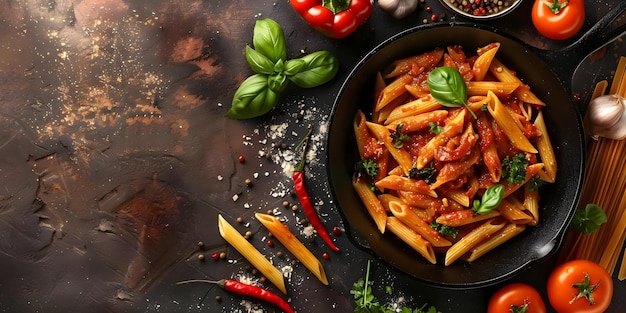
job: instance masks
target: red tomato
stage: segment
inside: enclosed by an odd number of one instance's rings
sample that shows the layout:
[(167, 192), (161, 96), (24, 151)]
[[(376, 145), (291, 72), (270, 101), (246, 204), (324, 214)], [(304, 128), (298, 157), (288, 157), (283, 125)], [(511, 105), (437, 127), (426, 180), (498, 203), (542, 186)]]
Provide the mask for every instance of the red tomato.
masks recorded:
[(489, 301), (487, 313), (509, 313), (514, 312), (537, 313), (546, 313), (546, 308), (541, 296), (536, 289), (529, 285), (521, 283), (513, 283), (503, 287), (494, 294)]
[(586, 260), (572, 260), (560, 265), (553, 270), (548, 279), (547, 286), (549, 301), (556, 311), (560, 313), (603, 313), (610, 305), (613, 293), (613, 282), (611, 277), (607, 271), (597, 263)]
[[(539, 33), (548, 38), (558, 40), (568, 39), (580, 31), (585, 21), (585, 13), (584, 0), (535, 0), (531, 13), (532, 20), (533, 24)], [(556, 13), (550, 7), (561, 7), (564, 3), (568, 3)]]

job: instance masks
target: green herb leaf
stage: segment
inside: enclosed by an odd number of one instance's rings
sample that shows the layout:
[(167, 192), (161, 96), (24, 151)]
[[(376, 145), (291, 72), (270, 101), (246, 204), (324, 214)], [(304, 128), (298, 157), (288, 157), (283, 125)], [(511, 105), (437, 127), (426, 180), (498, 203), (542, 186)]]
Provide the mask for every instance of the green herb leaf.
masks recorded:
[(288, 77), (293, 83), (302, 88), (310, 88), (319, 86), (331, 80), (337, 74), (339, 67), (339, 62), (337, 58), (328, 51), (317, 51), (295, 60), (303, 61), (304, 65), (300, 68), (298, 72)]
[(428, 74), (427, 82), (430, 92), (434, 99), (443, 105), (449, 107), (461, 107), (466, 105), (467, 95), (467, 86), (461, 74), (455, 67), (443, 66), (434, 69)]
[(535, 191), (541, 188), (546, 185), (546, 182), (542, 180), (541, 179), (541, 178), (537, 176), (533, 176), (530, 180), (528, 184), (528, 189), (531, 191)]
[(409, 175), (408, 173), (409, 178), (420, 179), (424, 180), (427, 184), (431, 184), (435, 182), (436, 181), (437, 171), (434, 167), (434, 163), (431, 161), (428, 166), (423, 168), (420, 171), (416, 168), (411, 168), (409, 171)]
[(526, 178), (526, 168), (528, 167), (529, 163), (526, 157), (525, 153), (518, 153), (511, 158), (508, 156), (505, 157), (502, 162), (502, 177), (507, 179), (508, 184), (519, 184), (524, 182)]
[(235, 119), (246, 119), (260, 116), (270, 111), (276, 104), (278, 100), (278, 95), (268, 87), (268, 76), (263, 74), (254, 74), (246, 79), (239, 87), (233, 97), (232, 105), (226, 116)]
[(268, 78), (268, 87), (274, 92), (278, 94), (279, 94), (286, 88), (287, 84), (287, 79), (286, 75), (282, 72), (278, 72), (271, 74)]
[(588, 234), (593, 232), (597, 230), (601, 225), (607, 222), (607, 217), (604, 211), (598, 205), (592, 204), (587, 204), (585, 208), (577, 210), (574, 215), (572, 222), (572, 227), (580, 231), (584, 234)]
[(458, 234), (458, 229), (455, 228), (450, 226), (441, 224), (436, 222), (437, 221), (433, 221), (430, 225), (430, 227), (437, 231), (443, 236), (448, 236), (455, 239)]
[(292, 76), (302, 71), (305, 65), (306, 67), (306, 62), (303, 60), (297, 59), (293, 59), (286, 62), (285, 61), (284, 70), (285, 75), (290, 76)]
[(355, 171), (358, 173), (363, 173), (363, 172), (370, 178), (376, 178), (378, 174), (378, 170), (379, 166), (378, 163), (375, 162), (369, 159), (363, 159), (361, 160), (355, 164)]
[(270, 74), (274, 72), (274, 64), (269, 58), (250, 47), (246, 46), (245, 56), (248, 63), (253, 71), (260, 74)]
[(443, 127), (438, 125), (438, 124), (433, 122), (429, 122), (429, 131), (434, 134), (436, 135), (440, 133), (443, 129)]
[[(413, 309), (404, 306), (398, 309), (381, 305), (380, 301), (373, 295), (372, 289), (373, 281), (369, 280), (370, 274), (370, 265), (371, 261), (368, 260), (366, 271), (365, 279), (361, 278), (356, 281), (350, 291), (354, 298), (355, 304), (354, 313), (395, 313), (399, 312), (404, 313), (440, 313), (434, 306), (430, 306), (426, 311), (427, 304), (424, 304), (421, 308)], [(391, 286), (385, 286), (385, 293), (391, 295), (393, 291)]]
[(274, 63), (278, 62), (278, 60), (286, 60), (287, 50), (283, 31), (279, 24), (270, 19), (257, 20), (254, 28), (253, 41), (254, 47), (257, 51), (265, 56)]
[(496, 184), (489, 187), (485, 192), (480, 200), (476, 199), (473, 203), (473, 210), (478, 214), (486, 214), (490, 212), (499, 206), (504, 196), (504, 186), (501, 184)]
[(409, 140), (409, 136), (403, 133), (402, 129), (404, 125), (400, 122), (396, 127), (396, 131), (390, 135), (392, 139), (392, 142), (394, 147), (399, 149), (403, 147), (403, 144)]

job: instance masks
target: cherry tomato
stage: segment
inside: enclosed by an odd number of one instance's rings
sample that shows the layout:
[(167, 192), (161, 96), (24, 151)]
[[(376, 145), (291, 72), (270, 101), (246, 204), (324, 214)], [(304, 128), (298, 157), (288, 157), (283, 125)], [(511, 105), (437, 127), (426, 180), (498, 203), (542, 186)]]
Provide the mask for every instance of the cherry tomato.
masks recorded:
[(583, 25), (585, 20), (585, 13), (584, 0), (535, 0), (531, 13), (532, 20), (533, 24), (539, 33), (550, 39), (559, 40), (567, 39), (579, 32)]
[(512, 283), (501, 288), (490, 298), (487, 313), (510, 313), (514, 312), (537, 313), (546, 313), (546, 308), (541, 296), (536, 289), (529, 285), (521, 283)]
[(597, 263), (582, 259), (569, 261), (558, 266), (552, 271), (548, 279), (547, 284), (549, 302), (558, 313), (603, 313), (610, 305), (613, 293), (613, 282), (611, 277), (607, 271)]

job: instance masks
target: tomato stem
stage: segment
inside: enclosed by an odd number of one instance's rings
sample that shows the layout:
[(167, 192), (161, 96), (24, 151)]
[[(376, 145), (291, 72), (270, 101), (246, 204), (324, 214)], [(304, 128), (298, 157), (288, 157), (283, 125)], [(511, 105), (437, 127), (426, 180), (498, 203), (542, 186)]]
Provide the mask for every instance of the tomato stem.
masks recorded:
[(585, 298), (589, 303), (589, 305), (593, 305), (595, 302), (593, 296), (593, 292), (599, 287), (600, 281), (598, 283), (591, 285), (589, 274), (588, 272), (585, 272), (585, 279), (581, 282), (575, 283), (571, 286), (578, 289), (578, 294), (572, 299), (568, 302), (571, 304), (575, 301), (581, 298)]
[(509, 312), (514, 313), (525, 313), (528, 311), (529, 307), (528, 300), (526, 299), (524, 299), (524, 301), (523, 305), (519, 306), (511, 305), (509, 309)]
[(552, 0), (553, 1), (547, 0), (541, 0), (543, 4), (547, 6), (550, 10), (550, 11), (556, 15), (568, 5), (568, 1)]

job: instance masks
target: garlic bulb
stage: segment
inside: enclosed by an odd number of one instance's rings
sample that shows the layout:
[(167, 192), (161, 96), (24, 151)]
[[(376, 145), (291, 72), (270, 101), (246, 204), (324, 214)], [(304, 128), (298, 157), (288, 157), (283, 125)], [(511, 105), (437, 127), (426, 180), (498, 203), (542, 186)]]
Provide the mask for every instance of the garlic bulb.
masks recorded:
[(397, 19), (401, 19), (407, 16), (416, 10), (419, 0), (379, 0), (378, 3), (379, 7), (384, 11), (390, 14)]
[(594, 99), (589, 103), (587, 117), (590, 124), (593, 138), (602, 137), (619, 140), (626, 138), (626, 99), (623, 98), (617, 95), (604, 95)]

